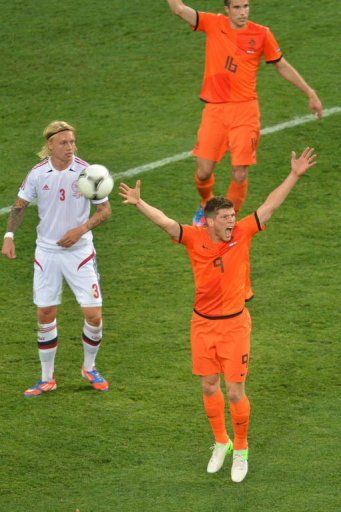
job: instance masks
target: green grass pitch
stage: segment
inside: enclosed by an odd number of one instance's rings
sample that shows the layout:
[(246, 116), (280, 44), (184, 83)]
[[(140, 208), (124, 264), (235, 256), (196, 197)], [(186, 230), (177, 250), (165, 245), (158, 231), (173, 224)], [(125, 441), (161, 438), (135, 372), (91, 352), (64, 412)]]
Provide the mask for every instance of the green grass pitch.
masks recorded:
[[(58, 318), (60, 341), (56, 361), (57, 392), (37, 399), (25, 400), (21, 392), (39, 377), (34, 306), (32, 302), (32, 261), (35, 242), (36, 207), (29, 208), (16, 238), (17, 260), (0, 259), (1, 401), (1, 484), (0, 509), (7, 512), (209, 512), (221, 511), (274, 512), (333, 512), (341, 509), (337, 497), (338, 434), (336, 381), (339, 367), (337, 341), (340, 296), (337, 228), (340, 223), (339, 131), (340, 113), (328, 118), (261, 137), (257, 166), (251, 170), (250, 191), (243, 213), (252, 212), (287, 174), (291, 150), (301, 151), (308, 144), (318, 152), (318, 165), (304, 177), (266, 229), (253, 243), (252, 262), (255, 299), (249, 306), (253, 321), (252, 356), (247, 389), (252, 405), (249, 474), (241, 486), (230, 483), (229, 460), (217, 475), (207, 475), (206, 469), (212, 437), (202, 407), (200, 385), (191, 374), (188, 334), (193, 294), (191, 270), (184, 249), (172, 246), (167, 237), (129, 207), (122, 206), (116, 187), (111, 197), (112, 219), (94, 232), (104, 297), (104, 339), (97, 365), (110, 382), (110, 392), (102, 395), (91, 390), (81, 378), (82, 348), (80, 340), (82, 325), (81, 313), (71, 293), (66, 288)], [(52, 120), (62, 118), (77, 126), (80, 157), (107, 166), (116, 173), (192, 149), (203, 105), (198, 100), (203, 68), (203, 35), (193, 33), (169, 11), (166, 1), (16, 0), (0, 0), (2, 45), (0, 80), (2, 103), (1, 112), (0, 209), (12, 204), (21, 180), (37, 159), (43, 128)], [(318, 92), (326, 108), (341, 106), (337, 77), (338, 26), (334, 1), (312, 0), (308, 3), (273, 0), (253, 0), (251, 20), (271, 26), (287, 58)], [(181, 222), (189, 222), (198, 203), (193, 184), (194, 162), (188, 159), (142, 174), (144, 198)], [(263, 128), (308, 114), (306, 98), (277, 75), (274, 69), (263, 64), (258, 75)], [(200, 10), (221, 11), (222, 0), (194, 0), (188, 4)], [(226, 192), (228, 157), (218, 167), (216, 192)], [(6, 230), (7, 215), (0, 215), (0, 228)]]

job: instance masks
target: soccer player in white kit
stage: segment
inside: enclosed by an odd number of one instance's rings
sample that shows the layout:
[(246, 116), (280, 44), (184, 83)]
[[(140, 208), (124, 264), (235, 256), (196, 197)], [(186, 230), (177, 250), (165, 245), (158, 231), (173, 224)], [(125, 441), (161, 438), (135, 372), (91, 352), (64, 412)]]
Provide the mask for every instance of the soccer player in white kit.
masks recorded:
[(15, 258), (14, 234), (22, 221), (26, 207), (33, 201), (37, 201), (39, 221), (34, 262), (34, 281), (33, 286), (34, 302), (37, 307), (38, 329), (38, 348), (42, 371), (41, 378), (36, 384), (24, 392), (25, 397), (33, 397), (55, 390), (57, 386), (54, 376), (54, 362), (58, 343), (57, 320), (57, 307), (61, 302), (63, 279), (69, 285), (82, 309), (84, 317), (84, 323), (82, 336), (84, 352), (82, 375), (96, 390), (108, 391), (108, 383), (96, 369), (95, 362), (102, 338), (102, 300), (91, 230), (110, 217), (111, 210), (108, 198), (92, 201), (97, 211), (90, 217), (90, 201), (79, 193), (76, 180), (88, 164), (75, 155), (76, 148), (75, 129), (65, 121), (53, 121), (44, 130), (45, 143), (39, 155), (41, 160), (28, 174), (19, 191), (18, 196), (10, 213), (1, 253), (10, 259)]

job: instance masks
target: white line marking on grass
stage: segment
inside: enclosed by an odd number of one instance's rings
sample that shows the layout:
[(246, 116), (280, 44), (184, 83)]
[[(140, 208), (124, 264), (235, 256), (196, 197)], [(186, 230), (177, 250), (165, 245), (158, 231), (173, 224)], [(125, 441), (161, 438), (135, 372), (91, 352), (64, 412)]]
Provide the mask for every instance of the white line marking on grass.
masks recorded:
[(9, 213), (12, 207), (10, 206), (6, 207), (4, 207), (0, 209), (0, 215), (3, 215)]
[[(129, 169), (121, 173), (114, 174), (114, 178), (116, 179), (124, 177), (131, 177), (136, 175), (142, 173), (162, 167), (171, 163), (186, 159), (193, 155), (190, 150), (186, 152), (181, 153), (147, 164)], [(306, 115), (306, 116), (295, 118), (289, 121), (274, 125), (261, 130), (261, 135), (267, 135), (273, 133), (313, 121), (318, 121), (314, 115)], [(337, 106), (324, 110), (323, 117), (327, 117), (341, 112), (341, 107)]]
[[(189, 158), (191, 155), (191, 151), (186, 151), (157, 161), (133, 168), (127, 170), (121, 173), (114, 174), (114, 178), (117, 179), (124, 177), (130, 177), (162, 167), (169, 164)], [(261, 130), (261, 135), (266, 135), (280, 131), (310, 122), (316, 121), (316, 117), (313, 115), (307, 115), (301, 117), (295, 118), (289, 121), (281, 123), (265, 128)], [(327, 117), (341, 112), (341, 107), (336, 106), (325, 110), (324, 111), (323, 117)], [(0, 208), (0, 215), (8, 214), (11, 209), (11, 206)]]

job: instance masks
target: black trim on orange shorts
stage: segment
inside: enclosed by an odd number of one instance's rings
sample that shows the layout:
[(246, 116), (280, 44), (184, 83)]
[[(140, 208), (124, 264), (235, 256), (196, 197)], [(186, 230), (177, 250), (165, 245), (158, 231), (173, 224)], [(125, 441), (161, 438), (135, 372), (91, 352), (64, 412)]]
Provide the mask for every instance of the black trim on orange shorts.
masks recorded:
[(239, 312), (228, 315), (218, 316), (210, 316), (203, 314), (199, 312), (194, 308), (193, 307), (193, 311), (198, 315), (204, 318), (211, 320), (216, 320), (227, 319), (235, 317), (240, 315), (244, 310), (244, 308), (240, 311)]

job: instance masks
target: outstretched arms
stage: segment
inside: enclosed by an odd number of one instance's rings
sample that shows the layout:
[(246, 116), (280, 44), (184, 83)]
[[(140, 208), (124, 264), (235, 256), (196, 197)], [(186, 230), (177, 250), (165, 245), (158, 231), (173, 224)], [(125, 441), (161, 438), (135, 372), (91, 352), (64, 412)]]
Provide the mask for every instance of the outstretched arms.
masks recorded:
[(168, 3), (172, 12), (194, 27), (196, 25), (197, 21), (197, 15), (196, 11), (192, 8), (186, 5), (181, 1), (183, 0), (167, 0)]
[(7, 226), (7, 236), (5, 235), (2, 248), (2, 254), (8, 258), (12, 259), (16, 258), (15, 248), (14, 239), (13, 241), (14, 234), (23, 221), (24, 214), (29, 202), (19, 197), (17, 197), (13, 205), (9, 215)]
[(169, 236), (175, 240), (179, 240), (180, 234), (180, 225), (174, 220), (169, 218), (161, 211), (142, 200), (140, 190), (141, 192), (141, 182), (139, 179), (136, 183), (135, 188), (131, 188), (122, 182), (119, 187), (120, 194), (123, 199), (123, 203), (133, 205), (146, 217), (166, 232)]
[(275, 211), (285, 200), (289, 193), (295, 185), (299, 178), (309, 169), (316, 164), (316, 156), (313, 148), (307, 147), (302, 153), (300, 157), (296, 158), (296, 153), (292, 151), (291, 160), (291, 171), (287, 177), (276, 189), (271, 192), (264, 203), (258, 208), (257, 212), (258, 218), (261, 224), (266, 223), (271, 217)]
[(297, 72), (295, 68), (288, 63), (283, 57), (282, 59), (274, 64), (278, 72), (281, 76), (303, 92), (308, 98), (308, 102), (309, 108), (313, 114), (314, 114), (320, 119), (323, 114), (323, 107), (321, 102), (316, 93), (305, 81), (301, 75)]

